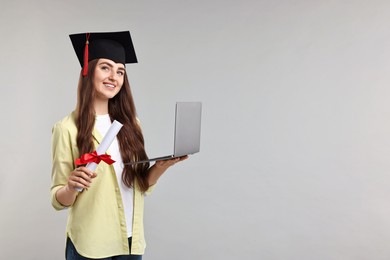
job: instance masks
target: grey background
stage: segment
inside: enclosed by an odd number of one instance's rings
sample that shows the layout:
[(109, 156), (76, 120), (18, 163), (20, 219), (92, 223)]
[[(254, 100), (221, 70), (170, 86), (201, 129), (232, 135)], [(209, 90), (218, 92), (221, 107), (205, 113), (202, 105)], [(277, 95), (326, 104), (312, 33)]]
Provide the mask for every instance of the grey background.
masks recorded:
[(172, 152), (174, 103), (178, 101), (203, 101), (203, 117), (201, 152), (171, 169), (161, 179), (154, 193), (146, 199), (145, 217), (147, 248), (143, 259), (198, 259), (337, 260), (390, 259), (390, 178), (389, 173), (390, 117), (390, 38), (389, 1), (312, 1), (219, 0), (81, 1), (2, 1), (0, 10), (1, 48), (1, 105), (0, 251), (0, 259), (63, 259), (65, 238), (66, 211), (56, 212), (50, 207), (49, 194), (51, 165), (50, 158), (51, 126), (74, 109), (77, 83), (80, 68), (67, 35), (77, 32), (131, 30), (139, 62), (127, 67), (150, 157)]

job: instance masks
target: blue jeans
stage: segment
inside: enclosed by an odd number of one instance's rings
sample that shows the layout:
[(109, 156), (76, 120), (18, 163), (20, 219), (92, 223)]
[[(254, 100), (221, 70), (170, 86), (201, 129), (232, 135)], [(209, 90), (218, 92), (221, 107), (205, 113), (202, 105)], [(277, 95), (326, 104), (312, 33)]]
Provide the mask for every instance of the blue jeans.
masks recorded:
[[(87, 258), (80, 255), (78, 253), (71, 240), (69, 239), (71, 238), (67, 238), (66, 249), (66, 260), (88, 260), (92, 258)], [(119, 256), (114, 256), (106, 258), (102, 258), (99, 260), (142, 260), (142, 255), (117, 255)], [(131, 238), (132, 237), (128, 238), (129, 246), (130, 249), (131, 247), (131, 242), (132, 242)]]

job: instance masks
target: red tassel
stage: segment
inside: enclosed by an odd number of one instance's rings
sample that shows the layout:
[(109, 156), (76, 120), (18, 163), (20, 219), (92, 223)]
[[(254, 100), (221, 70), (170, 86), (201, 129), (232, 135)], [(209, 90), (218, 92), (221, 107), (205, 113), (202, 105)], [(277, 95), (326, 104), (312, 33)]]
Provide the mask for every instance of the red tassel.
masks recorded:
[(89, 41), (90, 33), (87, 33), (86, 38), (85, 48), (84, 53), (84, 62), (82, 74), (84, 77), (87, 76), (88, 72), (88, 62), (89, 54), (89, 50), (88, 45), (89, 47)]

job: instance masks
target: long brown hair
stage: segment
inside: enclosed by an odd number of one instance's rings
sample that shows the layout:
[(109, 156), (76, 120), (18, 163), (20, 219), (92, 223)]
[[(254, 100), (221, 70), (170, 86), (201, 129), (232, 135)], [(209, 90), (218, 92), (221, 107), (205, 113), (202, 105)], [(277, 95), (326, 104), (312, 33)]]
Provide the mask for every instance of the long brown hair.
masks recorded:
[[(148, 159), (144, 147), (144, 140), (142, 132), (136, 116), (136, 110), (129, 83), (126, 72), (125, 74), (123, 86), (116, 96), (109, 100), (108, 109), (111, 121), (116, 120), (124, 125), (117, 135), (121, 155), (123, 162), (137, 161)], [(94, 107), (95, 89), (93, 85), (94, 72), (98, 61), (97, 59), (89, 62), (88, 76), (83, 77), (80, 73), (76, 111), (77, 116), (76, 123), (78, 131), (77, 138), (77, 143), (80, 154), (89, 153), (95, 150), (93, 143), (92, 133), (95, 122), (95, 112)], [(149, 163), (137, 164), (130, 166), (125, 166), (122, 175), (122, 180), (127, 187), (134, 187), (134, 180), (136, 179), (141, 191), (145, 192), (149, 187), (147, 172), (149, 167)]]

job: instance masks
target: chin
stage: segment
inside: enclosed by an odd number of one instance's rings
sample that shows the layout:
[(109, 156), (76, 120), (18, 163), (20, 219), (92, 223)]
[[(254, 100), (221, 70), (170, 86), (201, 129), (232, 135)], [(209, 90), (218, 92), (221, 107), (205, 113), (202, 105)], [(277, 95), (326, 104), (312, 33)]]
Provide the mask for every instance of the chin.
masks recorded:
[(105, 98), (111, 99), (115, 97), (118, 93), (113, 94), (115, 93), (111, 93), (104, 96), (107, 97)]

